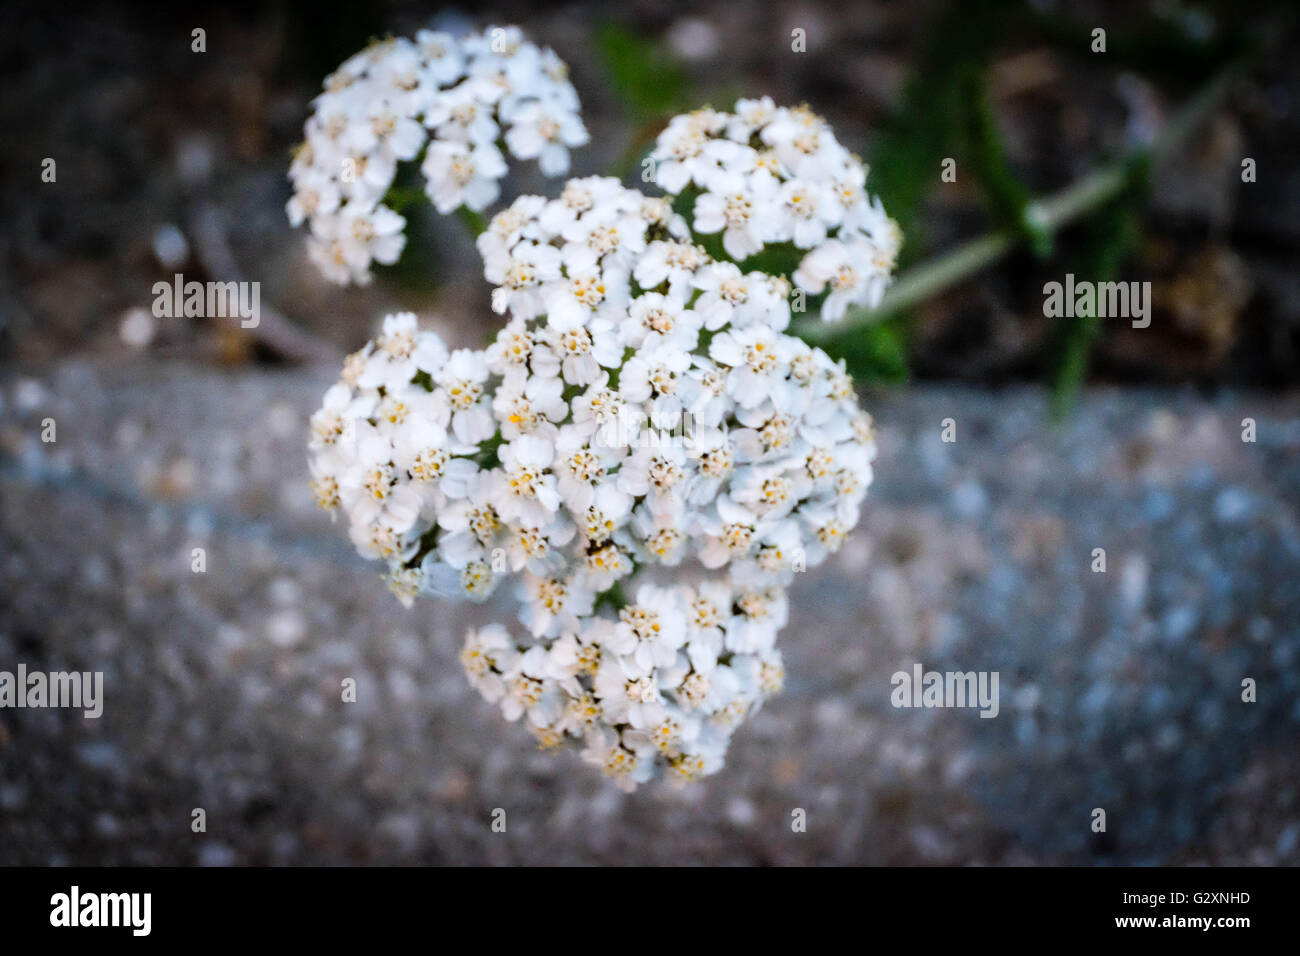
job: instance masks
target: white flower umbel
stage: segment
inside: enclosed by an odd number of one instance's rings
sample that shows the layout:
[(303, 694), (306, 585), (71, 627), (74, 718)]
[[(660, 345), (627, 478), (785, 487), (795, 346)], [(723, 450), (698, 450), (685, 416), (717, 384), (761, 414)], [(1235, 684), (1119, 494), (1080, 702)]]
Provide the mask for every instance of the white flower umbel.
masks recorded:
[[(781, 683), (775, 638), (787, 615), (784, 588), (795, 572), (820, 563), (855, 523), (871, 477), (875, 442), (843, 367), (784, 331), (789, 305), (764, 274), (713, 261), (672, 211), (609, 179), (572, 180), (557, 200), (524, 197), (497, 215), (478, 241), (498, 306), (510, 319), (486, 351), (449, 350), (410, 315), (389, 316), (378, 339), (354, 356), (313, 420), (312, 469), (318, 501), (346, 514), (360, 552), (387, 562), (389, 583), (405, 603), (419, 592), (484, 600), (504, 575), (518, 575), (520, 638), (494, 628), (469, 635), (463, 657), (472, 682), (512, 720), (525, 720), (544, 745), (573, 740), (591, 761), (629, 788), (664, 766), (675, 779), (691, 779), (720, 769), (731, 731)], [(627, 589), (638, 567), (691, 568), (698, 583)]]
[(556, 747), (568, 740), (581, 747), (583, 756), (627, 791), (650, 779), (660, 767), (675, 781), (692, 781), (721, 769), (733, 730), (783, 686), (784, 667), (773, 642), (784, 619), (784, 600), (718, 580), (695, 587), (683, 584), (665, 588), (644, 585), (616, 615), (589, 615), (590, 595), (569, 592), (555, 579), (529, 579), (524, 586), (531, 602), (545, 605), (530, 615), (533, 637), (514, 636), (497, 624), (466, 634), (460, 660), (473, 686), (511, 721), (523, 719), (543, 747)]
[[(471, 683), (511, 721), (524, 722), (544, 748), (570, 743), (626, 790), (661, 773), (682, 782), (719, 771), (731, 734), (783, 681), (776, 639), (789, 614), (786, 589), (794, 575), (832, 556), (858, 520), (876, 452), (872, 428), (843, 365), (788, 333), (793, 287), (818, 297), (824, 319), (879, 300), (897, 253), (898, 231), (864, 192), (865, 171), (813, 113), (743, 100), (731, 114), (707, 110), (674, 119), (655, 148), (660, 186), (696, 197), (689, 221), (665, 198), (649, 198), (609, 177), (572, 179), (556, 198), (521, 196), (495, 215), (477, 241), (495, 310), (506, 322), (485, 350), (451, 350), (409, 314), (388, 315), (379, 336), (352, 356), (312, 420), (311, 483), (319, 505), (346, 518), (351, 539), (363, 556), (384, 562), (390, 588), (408, 606), (420, 594), (484, 601), (510, 576), (517, 626), (490, 625), (467, 634), (460, 657)], [(312, 162), (302, 167), (290, 213), (329, 240), (319, 260), (355, 280), (402, 238), (380, 199), (394, 163), (419, 153), (408, 119), (433, 132), (423, 161), (437, 207), (486, 204), (496, 197), (502, 148), (560, 172), (578, 139), (577, 104), (553, 56), (508, 33), (496, 50), (485, 35), (458, 42), (430, 35), (380, 45), (344, 64), (328, 86), (341, 96), (318, 104), (313, 134), (370, 150), (361, 183), (341, 183)], [(752, 256), (783, 246), (796, 253), (788, 275), (761, 271)], [(366, 117), (370, 133), (348, 132), (357, 115)], [(345, 91), (374, 88), (353, 101)]]
[(813, 297), (825, 296), (819, 307), (823, 320), (839, 321), (850, 306), (878, 306), (894, 268), (902, 238), (896, 224), (886, 215), (878, 199), (870, 198), (866, 190), (867, 169), (861, 161), (838, 142), (827, 122), (806, 107), (777, 107), (766, 98), (738, 101), (732, 114), (705, 109), (672, 118), (649, 157), (654, 161), (654, 182), (666, 192), (687, 198), (695, 234), (720, 237), (725, 255), (739, 264), (765, 250), (784, 246), (798, 263), (790, 276), (796, 286)]
[(507, 169), (506, 155), (537, 162), (545, 176), (563, 175), (569, 169), (569, 149), (585, 144), (589, 137), (579, 115), (578, 97), (567, 77), (567, 67), (554, 53), (526, 41), (516, 27), (491, 27), (481, 33), (459, 38), (424, 30), (413, 39), (393, 38), (375, 43), (349, 59), (324, 81), (324, 90), (315, 99), (289, 173), (295, 191), (286, 208), (292, 226), (309, 224), (308, 255), (327, 278), (340, 284), (369, 282), (371, 263), (393, 264), (403, 251), (405, 219), (385, 203), (401, 162), (419, 162), (429, 199), (441, 214), (463, 207), (479, 212), (496, 201)]

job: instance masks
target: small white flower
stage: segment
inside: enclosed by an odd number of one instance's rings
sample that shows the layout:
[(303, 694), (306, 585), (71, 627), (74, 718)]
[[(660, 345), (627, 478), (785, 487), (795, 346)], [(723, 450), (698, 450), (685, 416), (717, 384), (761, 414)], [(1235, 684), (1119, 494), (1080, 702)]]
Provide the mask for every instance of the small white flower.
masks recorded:
[(603, 319), (593, 319), (587, 325), (553, 326), (549, 328), (548, 344), (561, 361), (561, 374), (566, 382), (573, 385), (589, 385), (598, 381), (602, 374), (602, 368), (616, 368), (621, 364), (623, 352), (615, 326), (610, 321)]
[(540, 169), (546, 176), (558, 176), (567, 173), (570, 165), (569, 149), (584, 145), (590, 140), (586, 130), (576, 113), (533, 100), (504, 115), (505, 122), (512, 124), (505, 137), (506, 143), (514, 155), (522, 159), (538, 159)]
[(662, 433), (650, 432), (654, 438), (635, 450), (631, 456), (622, 463), (618, 475), (618, 488), (635, 498), (652, 493), (660, 495), (671, 494), (680, 482), (683, 489), (689, 485), (689, 460), (682, 443), (670, 435), (660, 437)]
[(464, 57), (456, 38), (448, 33), (425, 30), (417, 31), (415, 41), (423, 60), (423, 68), (429, 82), (440, 87), (449, 85), (457, 80), (464, 74)]
[(495, 145), (490, 142), (471, 145), (453, 141), (437, 141), (429, 147), (422, 169), (427, 181), (426, 190), (437, 211), (445, 214), (463, 205), (473, 210), (482, 210), (495, 201), (499, 193), (499, 181), (507, 171), (506, 162)]
[(600, 547), (608, 542), (625, 523), (632, 509), (632, 497), (618, 488), (613, 481), (597, 485), (591, 490), (587, 506), (583, 510), (573, 509), (580, 517), (579, 524), (585, 539), (590, 546)]
[(640, 549), (646, 560), (667, 566), (676, 566), (682, 561), (686, 553), (690, 537), (690, 520), (685, 503), (681, 496), (661, 495), (647, 496), (638, 507), (634, 515), (633, 521)]
[(648, 292), (639, 296), (629, 304), (627, 321), (621, 327), (623, 345), (634, 349), (666, 347), (688, 355), (695, 349), (702, 322), (695, 310), (685, 307), (685, 296), (678, 294), (665, 295), (657, 292)]
[(793, 277), (798, 286), (814, 294), (819, 294), (829, 287), (829, 292), (822, 308), (822, 318), (827, 321), (836, 321), (842, 318), (850, 305), (862, 305), (872, 309), (879, 304), (888, 280), (888, 273), (877, 269), (874, 263), (875, 250), (866, 239), (858, 239), (846, 244), (835, 238), (822, 243), (805, 256)]
[(329, 216), (337, 211), (342, 201), (342, 195), (338, 184), (327, 172), (313, 167), (308, 169), (294, 181), (295, 193), (288, 202), (286, 208), (291, 225), (296, 228), (306, 220), (318, 216)]
[(504, 475), (496, 510), (508, 520), (520, 519), (535, 525), (549, 523), (560, 505), (555, 476), (548, 471), (554, 458), (554, 443), (538, 435), (528, 434), (502, 445), (500, 455)]
[(654, 289), (666, 282), (670, 291), (681, 293), (688, 289), (697, 269), (707, 261), (703, 250), (689, 242), (670, 240), (655, 240), (649, 244), (644, 255), (639, 257), (633, 273), (636, 282), (644, 289)]
[(710, 342), (709, 356), (720, 364), (731, 367), (727, 379), (728, 391), (743, 408), (752, 408), (769, 399), (778, 407), (782, 407), (788, 393), (784, 378), (789, 359), (796, 347), (793, 340), (783, 337), (762, 326), (754, 326), (721, 333)]
[(500, 385), (492, 402), (493, 413), (500, 426), (502, 436), (509, 441), (532, 431), (546, 422), (559, 423), (567, 416), (569, 408), (563, 397), (563, 383), (555, 376), (531, 376), (522, 378), (515, 378)]
[(592, 267), (581, 271), (570, 270), (568, 276), (551, 284), (543, 293), (549, 327), (558, 331), (565, 331), (585, 325), (593, 318), (598, 317), (614, 320), (625, 314), (629, 293), (627, 277), (615, 269), (603, 270)]
[(509, 311), (518, 319), (531, 320), (545, 311), (545, 302), (542, 293), (543, 286), (559, 278), (561, 266), (560, 252), (551, 246), (523, 240), (514, 247), (505, 261), (485, 263), (485, 278), (499, 287), (492, 292), (492, 307), (498, 313)]
[(526, 574), (520, 587), (519, 597), (525, 602), (520, 613), (520, 619), (534, 637), (554, 637), (564, 632), (572, 632), (580, 628), (580, 618), (591, 615), (595, 594), (580, 579), (566, 578), (557, 575), (541, 576)]
[(519, 655), (505, 627), (498, 624), (490, 624), (480, 629), (469, 631), (466, 635), (460, 655), (460, 661), (470, 682), (485, 698), (494, 703), (504, 697), (505, 689), (502, 675), (514, 671)]
[(686, 635), (684, 623), (678, 603), (678, 595), (675, 591), (650, 585), (643, 585), (637, 591), (636, 602), (625, 607), (619, 613), (619, 623), (606, 635), (608, 649), (615, 654), (626, 656), (641, 675), (648, 675), (653, 667), (668, 667), (674, 663), (677, 651), (685, 643)]
[(372, 209), (359, 209), (349, 202), (343, 207), (338, 216), (326, 219), (318, 218), (311, 221), (316, 243), (313, 259), (320, 265), (328, 264), (331, 270), (327, 274), (331, 279), (343, 274), (361, 285), (370, 280), (370, 265), (372, 260), (389, 266), (397, 261), (405, 244), (405, 236), (401, 234), (406, 221), (394, 211), (382, 205)]
[(761, 525), (760, 517), (753, 511), (724, 495), (717, 499), (713, 508), (698, 519), (697, 527), (705, 539), (699, 553), (699, 560), (707, 568), (719, 568), (733, 560), (738, 560), (749, 556), (755, 548)]
[(458, 441), (465, 445), (477, 445), (493, 435), (495, 427), (484, 387), (489, 375), (486, 357), (480, 350), (459, 349), (452, 353), (447, 362), (433, 376), (440, 396), (444, 398), (451, 411), (451, 427)]
[[(625, 455), (626, 449), (615, 446), (603, 446), (591, 443), (591, 433), (572, 423), (561, 428), (556, 439), (556, 457), (554, 469), (558, 476), (558, 489), (566, 507), (577, 516), (583, 516), (592, 505), (597, 488), (601, 486), (606, 475), (618, 467)], [(619, 518), (630, 508), (630, 503), (612, 515)]]
[(716, 176), (712, 191), (703, 194), (696, 200), (694, 224), (696, 231), (705, 234), (723, 233), (723, 245), (727, 255), (739, 262), (761, 251), (767, 239), (775, 234), (777, 225), (772, 196), (775, 187), (770, 177), (752, 178), (736, 174)]
[(683, 406), (683, 397), (689, 395), (685, 385), (687, 371), (691, 366), (691, 355), (676, 348), (670, 343), (665, 343), (638, 351), (624, 365), (621, 373), (619, 391), (626, 402), (639, 405), (646, 409), (651, 424), (658, 429), (673, 429), (680, 423)]

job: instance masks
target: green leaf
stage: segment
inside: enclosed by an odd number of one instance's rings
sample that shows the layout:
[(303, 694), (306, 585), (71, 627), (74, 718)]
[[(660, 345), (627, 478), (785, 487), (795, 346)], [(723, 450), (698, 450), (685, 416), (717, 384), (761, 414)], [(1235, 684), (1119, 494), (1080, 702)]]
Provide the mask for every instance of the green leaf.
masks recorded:
[(689, 81), (684, 68), (659, 46), (635, 34), (617, 22), (606, 22), (597, 29), (596, 41), (605, 63), (612, 89), (639, 122), (685, 110)]
[[(1097, 212), (1087, 225), (1084, 247), (1072, 271), (1081, 279), (1101, 283), (1115, 280), (1126, 261), (1135, 251), (1140, 237), (1139, 216), (1143, 203), (1138, 193), (1145, 191), (1145, 184), (1140, 181)], [(1053, 331), (1051, 414), (1058, 421), (1068, 415), (1087, 376), (1093, 346), (1102, 329), (1095, 309), (1092, 315), (1058, 318)]]
[(1023, 235), (1032, 252), (1041, 259), (1049, 256), (1052, 246), (1052, 236), (1041, 224), (1025, 214), (1031, 198), (1030, 190), (1015, 176), (1006, 160), (1004, 144), (987, 92), (983, 71), (972, 68), (963, 72), (961, 83), (964, 164), (980, 186), (983, 197), (998, 224), (1015, 230)]

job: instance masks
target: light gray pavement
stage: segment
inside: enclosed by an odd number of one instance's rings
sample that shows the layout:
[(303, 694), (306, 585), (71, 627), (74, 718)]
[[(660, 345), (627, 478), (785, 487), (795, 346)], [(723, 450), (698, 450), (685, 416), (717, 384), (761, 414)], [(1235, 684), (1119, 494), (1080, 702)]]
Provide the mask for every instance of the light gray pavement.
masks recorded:
[[(334, 375), (327, 371), (230, 371), (145, 364), (58, 366), (40, 375), (0, 369), (0, 669), (104, 670), (107, 703), (99, 721), (58, 710), (0, 710), (0, 863), (1014, 863), (1300, 863), (1300, 396), (1201, 396), (1191, 391), (1092, 390), (1063, 427), (1047, 423), (1042, 392), (920, 386), (863, 399), (878, 421), (881, 455), (863, 523), (837, 560), (797, 579), (784, 635), (787, 689), (736, 734), (725, 771), (686, 792), (653, 785), (623, 796), (571, 754), (544, 753), (468, 689), (455, 657), (464, 628), (510, 611), (424, 601), (405, 611), (306, 495), (305, 421)], [(930, 670), (998, 671), (1001, 711), (993, 720), (969, 710), (901, 710), (890, 706), (890, 675), (919, 661)], [(341, 702), (342, 678), (357, 678), (358, 702)], [(57, 421), (57, 443), (39, 441), (43, 418)], [(207, 833), (191, 833), (191, 810), (206, 809)], [(1090, 832), (1094, 807), (1107, 810), (1107, 833)], [(940, 442), (940, 421), (956, 419), (957, 442)], [(1258, 442), (1240, 441), (1244, 417), (1256, 419)], [(1095, 547), (1106, 548), (1107, 573), (1089, 570)], [(1240, 701), (1244, 677), (1257, 681), (1258, 702)], [(207, 573), (191, 572), (193, 547), (205, 548)], [(792, 809), (807, 811), (807, 833), (791, 832)], [(496, 807), (506, 809), (506, 833), (488, 827)]]

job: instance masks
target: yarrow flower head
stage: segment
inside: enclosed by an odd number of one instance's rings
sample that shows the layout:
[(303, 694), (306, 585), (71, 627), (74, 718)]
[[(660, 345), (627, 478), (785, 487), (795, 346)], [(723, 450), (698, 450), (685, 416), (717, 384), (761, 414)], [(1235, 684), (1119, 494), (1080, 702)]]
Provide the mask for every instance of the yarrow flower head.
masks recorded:
[[(487, 350), (450, 352), (434, 333), (418, 331), (413, 315), (389, 316), (379, 338), (352, 357), (313, 421), (313, 473), (320, 502), (347, 515), (353, 540), (364, 555), (385, 560), (392, 589), (408, 604), (419, 593), (484, 600), (506, 575), (519, 576), (519, 632), (495, 628), (467, 636), (463, 657), (472, 682), (512, 720), (524, 719), (546, 744), (575, 740), (587, 758), (628, 788), (663, 768), (675, 779), (691, 779), (720, 769), (731, 731), (780, 684), (781, 664), (774, 640), (787, 615), (783, 589), (795, 572), (824, 561), (858, 519), (860, 503), (871, 481), (875, 442), (842, 365), (780, 330), (790, 320), (783, 297), (746, 297), (716, 309), (715, 291), (738, 278), (759, 289), (770, 278), (713, 261), (666, 206), (606, 179), (572, 180), (554, 201), (525, 197), (497, 215), (479, 241), (487, 276), (508, 291), (514, 263), (551, 261), (526, 299), (504, 301), (507, 323)], [(624, 582), (640, 568), (696, 566), (700, 582), (644, 585), (625, 598)], [(670, 257), (682, 274), (640, 267), (664, 244), (688, 247)]]
[(308, 255), (327, 278), (340, 284), (369, 282), (371, 263), (393, 264), (403, 251), (405, 219), (385, 202), (402, 162), (419, 163), (428, 197), (441, 214), (463, 206), (478, 212), (496, 202), (507, 167), (506, 156), (537, 161), (544, 175), (559, 176), (569, 171), (569, 150), (589, 141), (566, 66), (553, 52), (526, 41), (517, 27), (492, 27), (464, 38), (424, 29), (414, 39), (392, 38), (374, 43), (345, 62), (324, 81), (289, 172), (295, 193), (286, 206), (291, 225), (309, 224)]
[[(789, 243), (806, 252), (792, 280), (809, 292), (821, 276), (824, 314), (870, 301), (889, 275), (897, 234), (883, 214), (873, 219), (861, 166), (808, 111), (743, 100), (732, 115), (709, 111), (677, 118), (658, 143), (661, 186), (697, 190), (693, 221), (675, 212), (670, 199), (649, 197), (608, 177), (567, 182), (557, 197), (521, 196), (493, 217), (477, 241), (493, 305), (505, 322), (484, 350), (452, 350), (433, 332), (421, 330), (414, 315), (385, 317), (380, 334), (349, 359), (312, 420), (311, 483), (319, 505), (344, 517), (359, 552), (385, 564), (389, 586), (409, 606), (418, 595), (485, 601), (507, 577), (520, 608), (514, 625), (491, 624), (468, 633), (460, 658), (471, 684), (510, 721), (522, 721), (544, 748), (572, 742), (586, 759), (627, 790), (661, 773), (678, 782), (716, 773), (722, 767), (731, 733), (781, 687), (785, 675), (776, 640), (789, 612), (786, 590), (794, 574), (821, 563), (842, 546), (872, 479), (876, 450), (871, 419), (858, 405), (845, 365), (785, 332), (791, 320), (791, 278), (745, 267), (744, 259), (770, 243)], [(487, 67), (476, 44), (447, 45), (452, 62), (436, 59), (439, 90), (466, 77), (493, 76), (516, 96), (545, 53)], [(472, 151), (490, 142), (476, 126), (484, 117), (427, 106), (417, 114), (436, 132), (430, 151), (443, 142)], [(491, 114), (518, 117), (506, 139), (557, 170), (556, 135), (533, 108)], [(436, 61), (414, 49), (342, 69), (387, 78), (414, 62), (428, 75)], [(532, 97), (544, 106), (570, 102), (560, 95)], [(852, 268), (867, 279), (835, 283)], [(462, 131), (437, 139), (446, 124), (460, 124)], [(723, 231), (721, 246), (700, 239)]]
[(777, 107), (769, 97), (738, 101), (732, 114), (706, 109), (674, 117), (660, 135), (651, 154), (656, 185), (674, 196), (685, 196), (692, 203), (692, 229), (699, 235), (718, 236), (726, 255), (738, 263), (774, 245), (790, 245), (801, 257), (792, 276), (796, 287), (813, 296), (824, 296), (819, 310), (824, 321), (839, 321), (850, 306), (876, 307), (890, 280), (902, 238), (897, 226), (866, 191), (867, 167), (837, 140), (826, 121), (806, 107)]

